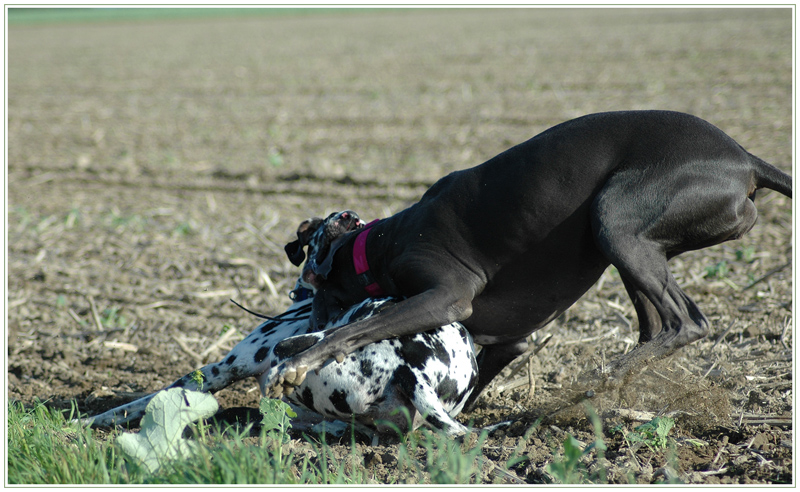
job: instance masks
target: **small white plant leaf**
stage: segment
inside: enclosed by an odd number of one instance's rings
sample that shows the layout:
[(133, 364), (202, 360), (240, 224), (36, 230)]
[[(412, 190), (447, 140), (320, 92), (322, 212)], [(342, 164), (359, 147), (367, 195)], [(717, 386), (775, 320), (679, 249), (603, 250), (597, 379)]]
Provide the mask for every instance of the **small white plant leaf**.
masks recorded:
[(288, 404), (278, 399), (262, 398), (260, 405), (260, 411), (262, 415), (262, 426), (268, 431), (276, 430), (282, 432), (291, 427), (290, 418), (296, 417), (297, 415)]
[(139, 433), (126, 433), (119, 436), (117, 442), (126, 454), (138, 460), (152, 473), (158, 470), (160, 463), (166, 460), (188, 456), (197, 444), (182, 438), (183, 430), (192, 422), (213, 416), (219, 408), (215, 398), (209, 394), (186, 390), (182, 388), (173, 388), (158, 393), (147, 406), (141, 422), (141, 429)]

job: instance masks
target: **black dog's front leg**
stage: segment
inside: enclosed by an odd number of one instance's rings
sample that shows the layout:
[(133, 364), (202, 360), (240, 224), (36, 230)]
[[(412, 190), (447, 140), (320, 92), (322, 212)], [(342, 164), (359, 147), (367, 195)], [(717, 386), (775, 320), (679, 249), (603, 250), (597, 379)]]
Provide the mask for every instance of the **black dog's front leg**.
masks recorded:
[(280, 386), (287, 389), (303, 383), (307, 371), (319, 368), (331, 357), (340, 360), (344, 356), (366, 345), (382, 340), (419, 333), (457, 321), (461, 321), (470, 316), (472, 295), (455, 296), (451, 287), (438, 287), (409, 298), (390, 307), (370, 318), (344, 326), (329, 333), (315, 345), (286, 361), (281, 369), (265, 383), (265, 387), (273, 389), (273, 395), (283, 390)]

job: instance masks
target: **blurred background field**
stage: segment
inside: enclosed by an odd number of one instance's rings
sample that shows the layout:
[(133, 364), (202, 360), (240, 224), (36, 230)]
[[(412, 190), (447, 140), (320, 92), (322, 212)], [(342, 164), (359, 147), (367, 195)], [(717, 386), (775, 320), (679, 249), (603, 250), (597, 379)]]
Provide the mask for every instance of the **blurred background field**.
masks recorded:
[(354, 9), (294, 8), (228, 8), (222, 7), (196, 8), (188, 7), (184, 8), (168, 7), (156, 8), (138, 7), (95, 8), (59, 8), (47, 7), (31, 8), (15, 7), (8, 9), (7, 19), (10, 25), (32, 25), (52, 23), (88, 22), (120, 22), (166, 20), (194, 20), (206, 18), (216, 19), (228, 17), (240, 17), (289, 15), (293, 16), (307, 14), (313, 15), (325, 12), (334, 13), (345, 13), (350, 12)]
[[(8, 167), (8, 397), (26, 402), (38, 397), (66, 407), (75, 398), (83, 411), (96, 412), (161, 387), (228, 349), (238, 337), (199, 357), (230, 326), (245, 335), (257, 321), (230, 303), (229, 297), (267, 315), (282, 312), (297, 273), (282, 251), (302, 219), (349, 207), (368, 220), (401, 211), (445, 173), (475, 165), (559, 122), (591, 112), (625, 109), (671, 109), (695, 114), (720, 127), (748, 150), (791, 173), (793, 160), (793, 9), (713, 8), (254, 10), (220, 9), (8, 9), (7, 95)], [(673, 273), (714, 323), (710, 338), (682, 351), (658, 369), (671, 383), (651, 373), (625, 394), (596, 401), (600, 412), (624, 409), (656, 412), (665, 407), (685, 413), (678, 429), (714, 444), (681, 457), (682, 479), (693, 483), (792, 481), (791, 432), (792, 398), (792, 201), (771, 192), (758, 196), (759, 222), (745, 239), (675, 259)], [(535, 337), (554, 337), (530, 362), (539, 383), (532, 398), (518, 375), (498, 381), (479, 409), (463, 418), (487, 425), (511, 418), (530, 426), (538, 408), (558, 398), (558, 389), (581, 371), (630, 348), (637, 335), (635, 315), (617, 274), (611, 269), (583, 300)], [(244, 382), (218, 394), (222, 407), (258, 405), (254, 382)], [(552, 453), (543, 437), (527, 451), (532, 458), (519, 475), (538, 482)], [(761, 433), (767, 440), (761, 456), (770, 466), (745, 449), (748, 439)], [(589, 435), (585, 420), (566, 416), (560, 427)], [(642, 456), (632, 465), (638, 481), (652, 481)], [(748, 425), (745, 415), (767, 416), (773, 424)], [(731, 447), (717, 443), (723, 434), (740, 436)], [(721, 459), (742, 460), (718, 474)], [(521, 438), (524, 428), (496, 440)]]

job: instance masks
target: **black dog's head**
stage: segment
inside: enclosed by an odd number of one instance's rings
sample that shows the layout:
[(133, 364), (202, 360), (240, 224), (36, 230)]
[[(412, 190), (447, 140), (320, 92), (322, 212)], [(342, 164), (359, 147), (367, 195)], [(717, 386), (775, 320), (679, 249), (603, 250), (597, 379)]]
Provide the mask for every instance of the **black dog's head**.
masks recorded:
[(306, 256), (303, 250), (304, 246), (308, 246), (308, 258), (302, 272), (301, 282), (306, 287), (316, 290), (329, 272), (334, 253), (341, 243), (340, 239), (347, 233), (364, 227), (365, 224), (354, 211), (345, 211), (332, 213), (326, 219), (314, 218), (303, 221), (298, 228), (297, 233), (298, 239), (286, 245), (285, 250), (291, 262), (297, 266), (301, 265)]

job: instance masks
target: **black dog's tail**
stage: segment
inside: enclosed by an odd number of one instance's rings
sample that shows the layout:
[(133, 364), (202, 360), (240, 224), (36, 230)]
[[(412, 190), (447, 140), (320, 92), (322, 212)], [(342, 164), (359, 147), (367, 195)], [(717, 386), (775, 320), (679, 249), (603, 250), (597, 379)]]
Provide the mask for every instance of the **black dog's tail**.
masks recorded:
[(752, 156), (754, 165), (755, 177), (755, 184), (756, 188), (767, 188), (778, 192), (792, 199), (792, 177), (785, 173), (779, 169), (755, 156)]

